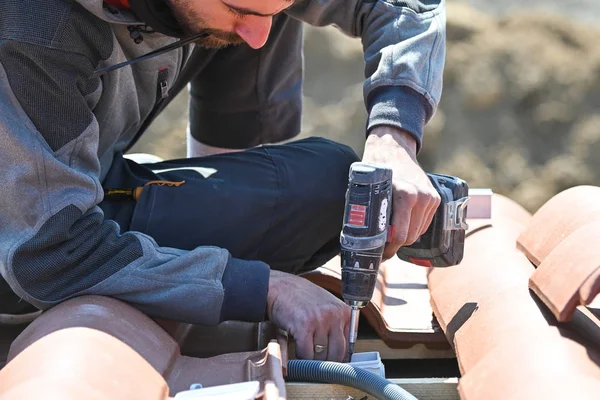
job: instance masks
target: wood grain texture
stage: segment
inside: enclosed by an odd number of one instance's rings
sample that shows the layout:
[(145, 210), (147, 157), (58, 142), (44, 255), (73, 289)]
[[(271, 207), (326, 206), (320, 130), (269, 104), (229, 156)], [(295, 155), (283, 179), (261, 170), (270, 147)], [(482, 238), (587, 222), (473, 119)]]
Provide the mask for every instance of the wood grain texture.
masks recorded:
[[(419, 379), (390, 379), (391, 382), (399, 385), (420, 400), (459, 400), (456, 378), (421, 378)], [(355, 400), (361, 399), (368, 394), (359, 390), (340, 385), (315, 383), (287, 383), (286, 390), (288, 395), (287, 400), (302, 400), (306, 399), (317, 400), (348, 400), (349, 395)], [(368, 396), (369, 400), (375, 400), (372, 396)]]

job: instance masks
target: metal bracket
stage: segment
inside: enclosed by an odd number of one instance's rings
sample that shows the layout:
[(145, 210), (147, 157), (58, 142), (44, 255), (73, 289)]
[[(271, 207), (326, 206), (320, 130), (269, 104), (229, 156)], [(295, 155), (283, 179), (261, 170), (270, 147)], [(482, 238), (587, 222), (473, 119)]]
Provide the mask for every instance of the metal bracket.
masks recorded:
[(466, 207), (469, 200), (469, 196), (464, 197), (445, 204), (444, 207), (445, 215), (444, 222), (444, 230), (457, 230), (461, 229), (468, 230), (468, 225), (466, 221)]

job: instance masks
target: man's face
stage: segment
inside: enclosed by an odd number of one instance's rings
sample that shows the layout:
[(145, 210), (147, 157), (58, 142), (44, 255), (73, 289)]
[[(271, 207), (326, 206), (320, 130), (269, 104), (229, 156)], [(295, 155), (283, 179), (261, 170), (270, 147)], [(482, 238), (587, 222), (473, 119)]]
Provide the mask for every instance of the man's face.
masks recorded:
[(168, 0), (171, 7), (177, 19), (188, 35), (205, 32), (211, 35), (198, 41), (199, 45), (208, 48), (218, 48), (246, 43), (251, 47), (257, 49), (262, 47), (267, 40), (271, 27), (273, 15), (277, 14), (292, 5), (293, 0)]

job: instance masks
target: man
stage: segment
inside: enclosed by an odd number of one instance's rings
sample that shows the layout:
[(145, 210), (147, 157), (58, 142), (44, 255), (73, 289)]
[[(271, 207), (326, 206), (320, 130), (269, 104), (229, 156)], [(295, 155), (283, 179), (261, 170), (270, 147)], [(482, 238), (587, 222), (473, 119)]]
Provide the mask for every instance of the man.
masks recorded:
[[(366, 65), (365, 99), (369, 115), (363, 160), (386, 164), (394, 168), (394, 240), (385, 251), (388, 258), (402, 245), (413, 243), (427, 228), (440, 200), (416, 160), (424, 127), (439, 102), (445, 50), (444, 1), (339, 0), (2, 0), (0, 7), (0, 166), (5, 189), (0, 199), (0, 264), (4, 313), (48, 308), (71, 297), (89, 294), (112, 296), (130, 303), (151, 316), (211, 325), (229, 319), (254, 321), (269, 318), (295, 338), (299, 357), (341, 361), (344, 357), (350, 311), (340, 300), (296, 275), (315, 268), (337, 255), (349, 165), (359, 159), (350, 148), (322, 139), (309, 139), (282, 145), (273, 145), (299, 133), (302, 66), (302, 23), (339, 26), (346, 33), (363, 39)], [(213, 155), (142, 165), (122, 157), (170, 99), (191, 81), (191, 149), (198, 155)], [(191, 37), (195, 43), (178, 42)]]

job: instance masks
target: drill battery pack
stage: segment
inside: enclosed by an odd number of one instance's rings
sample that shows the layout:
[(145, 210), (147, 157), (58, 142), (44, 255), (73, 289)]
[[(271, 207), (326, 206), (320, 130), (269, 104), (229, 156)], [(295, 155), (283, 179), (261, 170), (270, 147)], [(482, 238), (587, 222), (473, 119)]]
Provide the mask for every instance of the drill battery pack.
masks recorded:
[(403, 260), (418, 265), (429, 267), (447, 267), (459, 264), (463, 259), (465, 235), (468, 228), (466, 221), (469, 186), (463, 179), (447, 175), (427, 173), (431, 181), (441, 198), (440, 205), (427, 231), (414, 244), (398, 249), (397, 256)]

